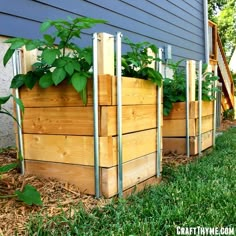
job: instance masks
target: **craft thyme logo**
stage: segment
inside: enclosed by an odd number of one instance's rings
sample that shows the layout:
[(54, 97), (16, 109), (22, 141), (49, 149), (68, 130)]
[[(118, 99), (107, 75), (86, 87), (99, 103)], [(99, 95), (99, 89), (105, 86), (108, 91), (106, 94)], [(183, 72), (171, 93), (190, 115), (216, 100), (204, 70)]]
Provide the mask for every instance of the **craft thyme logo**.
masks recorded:
[(235, 231), (234, 228), (230, 227), (212, 227), (214, 228), (207, 227), (203, 227), (197, 226), (199, 227), (177, 227), (176, 230), (177, 235), (235, 235)]

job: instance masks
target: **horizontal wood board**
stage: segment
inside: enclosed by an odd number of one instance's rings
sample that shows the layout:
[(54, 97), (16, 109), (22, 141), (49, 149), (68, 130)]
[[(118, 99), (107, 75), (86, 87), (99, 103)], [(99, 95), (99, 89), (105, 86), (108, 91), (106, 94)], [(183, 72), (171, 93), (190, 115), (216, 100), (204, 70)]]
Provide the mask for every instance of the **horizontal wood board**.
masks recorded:
[[(185, 119), (186, 117), (186, 102), (178, 102), (173, 104), (173, 107), (169, 115), (168, 116), (164, 116), (163, 119), (168, 120), (174, 119), (172, 120), (181, 119)], [(213, 101), (207, 102), (209, 101), (202, 101), (202, 116), (206, 116), (211, 115), (214, 113)], [(198, 112), (198, 108), (199, 104), (198, 101), (191, 101), (189, 105), (189, 113), (190, 119), (194, 119), (199, 117)]]
[[(23, 134), (24, 142), (24, 157), (28, 160), (37, 160), (62, 163), (86, 165), (94, 165), (94, 138), (91, 136), (76, 136), (54, 135), (30, 134)], [(156, 151), (156, 141), (157, 133), (156, 129), (152, 129), (123, 135), (123, 162), (126, 162)], [(99, 137), (99, 151), (100, 161), (99, 165), (102, 167), (109, 167), (117, 165), (117, 137), (113, 137)]]
[[(93, 195), (95, 194), (94, 181), (94, 167), (92, 166), (75, 165), (71, 164), (40, 161), (25, 160), (25, 168), (26, 174), (32, 174), (43, 177), (48, 178), (55, 178), (63, 182), (67, 182), (76, 185), (82, 192)], [(123, 189), (124, 191), (156, 175), (156, 153), (152, 153), (136, 159), (123, 164)], [(104, 168), (100, 168), (100, 184), (102, 195), (107, 198), (111, 197), (117, 194), (117, 167), (106, 168), (102, 167)]]
[[(186, 138), (180, 137), (164, 137), (163, 140), (163, 153), (164, 155), (172, 153), (181, 154), (186, 154)], [(204, 150), (212, 146), (213, 144), (213, 132), (212, 130), (202, 134), (202, 150)], [(190, 155), (194, 155), (198, 154), (198, 136), (194, 136), (196, 137), (190, 137)]]
[[(167, 119), (163, 120), (163, 137), (185, 137), (186, 135), (186, 120), (184, 119), (166, 120)], [(213, 115), (210, 115), (202, 117), (202, 131), (200, 132), (204, 133), (213, 129)], [(190, 119), (189, 124), (189, 134), (190, 136), (194, 136), (198, 135), (198, 119)]]
[[(46, 107), (71, 107), (84, 106), (79, 94), (75, 90), (74, 88), (65, 81), (58, 85), (43, 89), (36, 85), (32, 90), (25, 87), (20, 88), (20, 95), (25, 107), (35, 107), (39, 108)], [(148, 80), (141, 79), (128, 77), (122, 77), (122, 105), (149, 104), (157, 104), (157, 88), (155, 84)], [(117, 105), (116, 99), (117, 95), (117, 87), (116, 82), (117, 80), (115, 76), (107, 75), (99, 75), (98, 80), (98, 105)], [(88, 79), (87, 92), (87, 106), (93, 106), (93, 83), (92, 78)]]

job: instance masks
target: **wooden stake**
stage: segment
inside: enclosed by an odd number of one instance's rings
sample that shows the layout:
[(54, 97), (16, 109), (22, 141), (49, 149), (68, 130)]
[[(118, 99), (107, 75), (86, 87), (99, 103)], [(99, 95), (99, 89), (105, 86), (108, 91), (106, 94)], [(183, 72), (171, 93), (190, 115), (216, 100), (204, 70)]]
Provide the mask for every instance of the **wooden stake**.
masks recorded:
[(38, 50), (36, 49), (29, 51), (26, 50), (25, 47), (21, 50), (23, 50), (22, 57), (22, 71), (23, 73), (27, 73), (28, 71), (32, 70), (32, 66), (37, 60), (37, 58)]
[[(148, 48), (147, 52), (148, 56), (152, 56), (154, 59), (156, 56), (154, 52), (153, 52), (151, 48)], [(154, 61), (151, 62), (153, 63), (146, 65), (149, 67), (155, 69), (156, 67), (156, 62)]]
[(114, 75), (114, 69), (115, 71), (114, 64), (114, 36), (106, 33), (99, 33), (98, 36), (99, 39), (98, 44), (98, 74), (100, 75), (107, 74)]
[(190, 103), (191, 101), (195, 101), (196, 93), (196, 62), (194, 60), (190, 60), (189, 63), (189, 99)]

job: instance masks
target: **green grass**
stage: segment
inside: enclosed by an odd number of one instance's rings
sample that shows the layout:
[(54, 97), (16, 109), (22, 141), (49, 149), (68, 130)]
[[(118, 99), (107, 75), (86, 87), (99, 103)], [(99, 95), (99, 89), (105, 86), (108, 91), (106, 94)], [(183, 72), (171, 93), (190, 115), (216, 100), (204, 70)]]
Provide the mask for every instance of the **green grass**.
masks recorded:
[(43, 218), (39, 216), (32, 218), (27, 227), (30, 235), (116, 235), (176, 235), (176, 226), (187, 227), (194, 227), (198, 226), (209, 227), (234, 227), (236, 231), (236, 208), (235, 204), (236, 192), (236, 128), (232, 128), (216, 139), (216, 147), (211, 153), (196, 161), (187, 165), (181, 166), (176, 169), (169, 167), (164, 168), (163, 175), (168, 178), (168, 182), (164, 182), (158, 186), (146, 188), (145, 190), (126, 199), (115, 200), (110, 204), (101, 209), (95, 209), (90, 213), (86, 213), (82, 207), (74, 207), (75, 213), (73, 217), (67, 217), (65, 213), (55, 217), (49, 218)]

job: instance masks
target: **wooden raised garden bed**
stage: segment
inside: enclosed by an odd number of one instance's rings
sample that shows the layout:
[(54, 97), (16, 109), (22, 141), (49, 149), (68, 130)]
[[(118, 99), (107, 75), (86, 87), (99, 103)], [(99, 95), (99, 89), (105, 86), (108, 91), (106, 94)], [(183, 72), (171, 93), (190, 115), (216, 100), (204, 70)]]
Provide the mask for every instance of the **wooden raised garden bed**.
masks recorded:
[[(182, 154), (186, 154), (186, 102), (178, 102), (180, 103), (175, 103), (173, 109), (169, 115), (169, 116), (164, 117), (163, 124), (163, 151), (165, 154), (172, 153)], [(203, 100), (202, 105), (202, 150), (205, 150), (213, 145), (213, 102), (204, 102)], [(194, 155), (198, 154), (198, 137), (199, 133), (198, 128), (198, 101), (191, 101), (190, 104), (190, 119), (189, 124), (190, 124), (189, 128), (190, 142), (190, 155)]]
[[(173, 104), (173, 108), (171, 112), (168, 116), (164, 116), (163, 125), (163, 153), (166, 154), (172, 153), (181, 154), (186, 154), (187, 150), (186, 143), (186, 102), (179, 102)], [(189, 131), (190, 155), (195, 155), (199, 153), (198, 146), (198, 139), (199, 133), (198, 122), (199, 118), (198, 109), (198, 101), (195, 101), (196, 95), (195, 82), (196, 84), (196, 66), (195, 61), (189, 61), (188, 65), (189, 67), (189, 95), (190, 99), (189, 106)], [(201, 146), (203, 151), (213, 145), (214, 113), (214, 101), (202, 101), (202, 128), (201, 126), (202, 141)]]
[[(23, 117), (23, 131), (25, 170), (27, 174), (35, 174), (40, 176), (56, 178), (64, 182), (68, 182), (74, 184), (79, 187), (82, 192), (95, 195), (94, 160), (93, 113), (92, 80), (89, 80), (87, 89), (88, 99), (88, 104), (84, 106), (78, 93), (71, 87), (64, 83), (57, 86), (46, 89), (42, 89), (37, 86), (30, 90), (24, 87), (20, 89), (20, 95), (25, 107), (25, 111)], [(157, 106), (157, 88), (152, 82), (140, 79), (123, 77), (122, 79), (123, 147), (123, 189), (126, 190), (156, 175)], [(116, 77), (109, 75), (100, 75), (98, 83), (99, 87), (99, 137), (100, 161), (99, 165), (100, 169), (100, 188), (101, 192), (104, 197), (110, 197), (118, 194), (117, 185), (117, 117), (116, 113), (117, 109), (116, 96)]]

